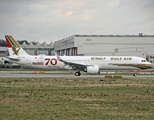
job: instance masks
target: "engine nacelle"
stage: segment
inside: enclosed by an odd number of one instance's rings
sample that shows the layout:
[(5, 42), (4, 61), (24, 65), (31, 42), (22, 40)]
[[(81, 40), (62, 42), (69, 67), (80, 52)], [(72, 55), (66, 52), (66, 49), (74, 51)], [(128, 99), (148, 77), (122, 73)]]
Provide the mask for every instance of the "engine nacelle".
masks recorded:
[(99, 66), (89, 66), (86, 68), (86, 72), (89, 74), (100, 74)]

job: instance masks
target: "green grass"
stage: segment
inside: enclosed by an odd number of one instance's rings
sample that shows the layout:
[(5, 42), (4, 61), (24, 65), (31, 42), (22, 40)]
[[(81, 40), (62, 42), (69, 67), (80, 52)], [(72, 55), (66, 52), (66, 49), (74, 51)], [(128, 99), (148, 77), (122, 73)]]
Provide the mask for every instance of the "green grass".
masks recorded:
[(19, 78), (0, 78), (0, 119), (36, 119), (40, 120), (45, 119), (84, 119), (82, 120), (89, 119), (136, 119), (147, 119), (152, 120), (154, 117), (154, 78), (130, 78), (114, 80), (107, 79), (101, 78)]

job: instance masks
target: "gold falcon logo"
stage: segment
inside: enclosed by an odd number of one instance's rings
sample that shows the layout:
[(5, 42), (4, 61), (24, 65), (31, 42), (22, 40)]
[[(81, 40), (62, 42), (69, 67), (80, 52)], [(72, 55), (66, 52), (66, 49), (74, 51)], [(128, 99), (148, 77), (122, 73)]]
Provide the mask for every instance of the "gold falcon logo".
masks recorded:
[(12, 48), (12, 49), (15, 55), (16, 54), (17, 55), (20, 49), (20, 47), (17, 51), (16, 49), (13, 45)]

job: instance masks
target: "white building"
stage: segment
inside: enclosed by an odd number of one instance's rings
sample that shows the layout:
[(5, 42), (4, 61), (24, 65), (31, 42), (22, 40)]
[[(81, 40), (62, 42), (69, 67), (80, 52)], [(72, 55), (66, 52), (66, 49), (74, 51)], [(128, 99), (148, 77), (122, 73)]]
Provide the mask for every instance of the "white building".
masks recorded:
[(74, 56), (83, 56), (81, 55), (88, 56), (98, 56), (105, 55), (103, 56), (116, 55), (114, 56), (123, 55), (132, 55), (141, 57), (146, 58), (148, 54), (154, 54), (154, 35), (144, 35), (141, 34), (137, 35), (74, 35), (64, 39), (56, 41), (54, 44), (54, 49), (59, 55), (63, 55), (65, 54), (67, 56), (73, 55)]
[(38, 55), (42, 54), (47, 55), (53, 55), (51, 56), (55, 55), (54, 52), (54, 50), (52, 42), (49, 44), (48, 45), (45, 41), (43, 44), (41, 44), (38, 42), (32, 42), (28, 43), (24, 42), (23, 43), (19, 43), (20, 45), (28, 54), (33, 55)]
[[(42, 44), (41, 44), (38, 42), (31, 42), (29, 43), (28, 41), (24, 40), (22, 41), (18, 41), (18, 42), (20, 45), (28, 54), (33, 55), (45, 54), (46, 55), (54, 55), (54, 50), (52, 41), (50, 44), (48, 44), (45, 42)], [(1, 40), (0, 43), (0, 53), (0, 57), (3, 57), (9, 55), (8, 50), (7, 52), (7, 48), (6, 41), (5, 40)], [(3, 42), (3, 45), (1, 45), (2, 44)]]

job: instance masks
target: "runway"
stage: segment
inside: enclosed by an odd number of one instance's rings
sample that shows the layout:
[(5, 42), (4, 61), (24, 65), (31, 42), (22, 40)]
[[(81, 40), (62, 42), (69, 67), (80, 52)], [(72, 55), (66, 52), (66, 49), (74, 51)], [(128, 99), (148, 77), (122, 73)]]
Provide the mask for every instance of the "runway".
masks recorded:
[[(86, 78), (90, 78), (94, 77), (92, 78), (100, 77), (98, 78), (102, 78), (106, 75), (90, 75), (86, 74), (88, 75), (75, 76), (74, 74), (69, 74), (64, 72), (60, 73), (62, 72), (56, 72), (56, 73), (54, 72), (42, 74), (34, 74), (34, 72), (32, 71), (0, 71), (0, 78), (76, 78), (74, 77), (79, 78), (80, 78), (84, 77), (82, 78), (88, 77)], [(142, 78), (153, 78), (154, 76), (154, 75), (138, 75), (135, 77)], [(135, 76), (131, 75), (122, 75), (124, 79), (125, 78), (132, 78)]]

